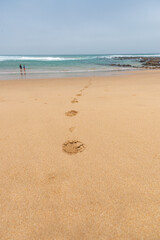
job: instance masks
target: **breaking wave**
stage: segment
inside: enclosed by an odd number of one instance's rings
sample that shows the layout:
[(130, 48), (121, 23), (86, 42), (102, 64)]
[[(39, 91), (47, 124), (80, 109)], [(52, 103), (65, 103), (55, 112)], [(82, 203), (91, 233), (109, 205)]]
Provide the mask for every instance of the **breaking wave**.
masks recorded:
[(98, 58), (96, 56), (94, 57), (88, 57), (90, 56), (82, 57), (60, 57), (44, 56), (0, 56), (0, 61), (67, 61), (82, 60), (86, 60)]
[(130, 55), (128, 54), (124, 55), (120, 55), (116, 54), (118, 55), (96, 55), (76, 56), (17, 56), (0, 56), (0, 60), (1, 62), (6, 61), (79, 61), (84, 60), (101, 59), (112, 59), (120, 57), (160, 57), (160, 54), (136, 54)]

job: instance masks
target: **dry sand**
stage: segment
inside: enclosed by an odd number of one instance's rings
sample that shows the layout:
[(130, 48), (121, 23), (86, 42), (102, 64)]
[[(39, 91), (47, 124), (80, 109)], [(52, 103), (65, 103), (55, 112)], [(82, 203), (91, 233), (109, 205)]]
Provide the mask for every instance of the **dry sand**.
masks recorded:
[[(160, 71), (144, 71), (123, 76), (61, 79), (0, 81), (0, 240), (6, 240), (133, 240), (160, 240)], [(68, 154), (62, 149), (66, 141), (81, 143), (85, 146), (82, 153), (75, 150), (76, 154)], [(70, 118), (66, 116), (65, 112), (70, 111), (76, 106), (77, 116)], [(74, 106), (71, 102), (75, 97), (78, 102)], [(77, 94), (84, 92), (81, 97)]]

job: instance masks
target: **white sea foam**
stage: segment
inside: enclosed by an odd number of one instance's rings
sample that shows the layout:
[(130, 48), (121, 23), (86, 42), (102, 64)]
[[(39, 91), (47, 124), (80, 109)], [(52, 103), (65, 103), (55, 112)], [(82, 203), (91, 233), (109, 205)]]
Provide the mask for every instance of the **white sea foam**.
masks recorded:
[(124, 55), (120, 55), (116, 54), (118, 55), (95, 55), (91, 56), (91, 55), (72, 57), (74, 56), (68, 57), (70, 56), (17, 56), (0, 56), (0, 60), (1, 62), (4, 61), (77, 61), (84, 60), (101, 59), (112, 59), (120, 57), (160, 57), (160, 54), (138, 54), (134, 55), (128, 54)]
[(88, 56), (84, 57), (56, 57), (46, 56), (48, 57), (44, 56), (0, 56), (0, 61), (65, 61), (82, 60), (93, 59), (97, 57), (92, 57)]
[(133, 55), (129, 54), (131, 55), (127, 54), (129, 55), (125, 54), (127, 55), (110, 55), (98, 56), (96, 57), (101, 59), (102, 57), (102, 59), (105, 58), (109, 59), (123, 57), (160, 57), (160, 54), (137, 54)]

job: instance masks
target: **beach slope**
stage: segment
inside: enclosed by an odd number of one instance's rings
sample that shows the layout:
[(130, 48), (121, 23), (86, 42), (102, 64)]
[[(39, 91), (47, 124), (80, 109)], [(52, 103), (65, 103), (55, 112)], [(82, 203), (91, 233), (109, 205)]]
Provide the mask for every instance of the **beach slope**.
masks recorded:
[(1, 214), (0, 221), (0, 239), (5, 240), (120, 240), (133, 240), (137, 239), (154, 240), (160, 240), (160, 139), (159, 135), (160, 129), (160, 70), (137, 72), (119, 76), (82, 78), (0, 81), (0, 210)]

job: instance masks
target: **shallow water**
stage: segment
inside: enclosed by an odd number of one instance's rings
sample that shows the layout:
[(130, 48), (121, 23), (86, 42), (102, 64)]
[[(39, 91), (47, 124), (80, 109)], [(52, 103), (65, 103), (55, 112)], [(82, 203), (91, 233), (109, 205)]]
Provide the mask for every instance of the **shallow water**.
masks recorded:
[[(141, 68), (141, 63), (135, 59), (127, 59), (121, 60), (117, 57), (140, 57), (146, 57), (150, 56), (154, 57), (159, 56), (160, 58), (160, 54), (138, 54), (136, 55), (54, 55), (16, 55), (0, 56), (0, 79), (10, 79), (33, 78), (52, 78), (71, 77), (88, 76), (92, 76), (111, 75), (119, 73), (119, 71), (123, 71), (135, 69), (134, 66)], [(19, 66), (20, 64), (25, 65), (26, 69), (26, 75), (22, 74), (21, 76)], [(123, 67), (111, 66), (111, 64), (128, 64), (134, 67)]]

